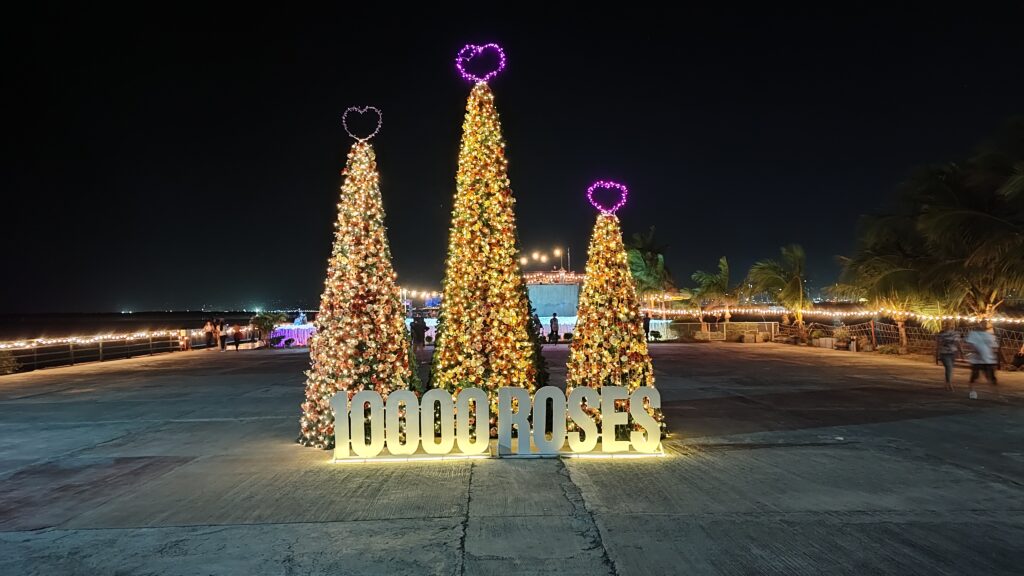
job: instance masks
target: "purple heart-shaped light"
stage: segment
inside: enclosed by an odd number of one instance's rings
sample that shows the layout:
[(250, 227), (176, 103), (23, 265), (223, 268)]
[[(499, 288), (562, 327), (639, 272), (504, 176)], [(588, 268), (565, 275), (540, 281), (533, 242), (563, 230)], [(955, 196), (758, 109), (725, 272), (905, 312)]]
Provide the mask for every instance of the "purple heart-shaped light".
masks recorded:
[[(464, 79), (478, 83), (488, 81), (494, 77), (504, 69), (506, 62), (504, 51), (498, 44), (492, 43), (483, 45), (476, 45), (470, 44), (463, 47), (458, 53), (456, 59), (456, 67), (460, 74)], [(497, 68), (489, 72), (483, 76), (478, 76), (467, 70), (466, 67), (470, 60), (486, 51), (487, 50), (495, 51), (498, 58)]]
[[(345, 130), (351, 137), (360, 142), (364, 142), (373, 138), (380, 130), (382, 123), (382, 115), (381, 110), (373, 106), (367, 106), (359, 107), (353, 106), (346, 109), (343, 115), (342, 120)], [(347, 122), (349, 114), (353, 112), (362, 115), (371, 112), (377, 115), (377, 124), (372, 133), (364, 137), (357, 136), (350, 130)]]
[[(593, 206), (605, 214), (613, 214), (625, 204), (628, 194), (628, 190), (625, 185), (611, 181), (597, 181), (590, 186), (587, 191), (587, 195), (588, 199)], [(618, 200), (613, 206), (609, 207), (602, 204), (594, 198), (594, 192), (600, 189), (605, 189), (610, 190), (617, 189), (621, 195)]]

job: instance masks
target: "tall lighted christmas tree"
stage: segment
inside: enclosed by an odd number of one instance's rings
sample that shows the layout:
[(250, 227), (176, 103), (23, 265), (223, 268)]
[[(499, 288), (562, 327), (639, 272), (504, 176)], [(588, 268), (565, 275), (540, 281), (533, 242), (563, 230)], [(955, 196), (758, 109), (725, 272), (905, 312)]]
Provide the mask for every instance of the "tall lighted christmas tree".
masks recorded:
[[(654, 386), (654, 376), (642, 323), (635, 285), (629, 268), (619, 220), (614, 213), (625, 203), (627, 188), (622, 184), (601, 181), (591, 186), (587, 193), (591, 203), (600, 210), (589, 247), (585, 281), (578, 305), (576, 330), (571, 344), (567, 370), (567, 389), (578, 387), (625, 386), (631, 392), (640, 386)], [(594, 193), (601, 190), (614, 190), (621, 198), (611, 206), (603, 205), (594, 198)]]
[(301, 434), (298, 441), (304, 445), (331, 448), (334, 442), (334, 420), (330, 402), (335, 393), (347, 393), (350, 397), (360, 390), (375, 390), (385, 397), (393, 390), (408, 388), (415, 380), (415, 367), (411, 367), (404, 318), (405, 314), (391, 261), (374, 150), (369, 141), (380, 128), (380, 111), (372, 107), (347, 109), (343, 121), (348, 132), (347, 117), (353, 113), (377, 113), (377, 129), (368, 137), (351, 136), (356, 139), (348, 154), (335, 228), (335, 236), (319, 310), (315, 323), (316, 333), (310, 344), (311, 367), (307, 372), (306, 401), (302, 403)]
[[(433, 385), (456, 393), (464, 387), (480, 387), (489, 391), (492, 416), (496, 412), (498, 387), (510, 386), (533, 389), (539, 373), (529, 327), (529, 301), (517, 256), (514, 202), (507, 173), (504, 142), (492, 92), (487, 82), (504, 67), (504, 55), (496, 44), (483, 46), (468, 46), (459, 53), (457, 65), (464, 77), (475, 82), (468, 99), (464, 120), (440, 316), (440, 332), (433, 363)], [(496, 70), (482, 77), (471, 74), (464, 68), (472, 57), (495, 52), (499, 59)]]

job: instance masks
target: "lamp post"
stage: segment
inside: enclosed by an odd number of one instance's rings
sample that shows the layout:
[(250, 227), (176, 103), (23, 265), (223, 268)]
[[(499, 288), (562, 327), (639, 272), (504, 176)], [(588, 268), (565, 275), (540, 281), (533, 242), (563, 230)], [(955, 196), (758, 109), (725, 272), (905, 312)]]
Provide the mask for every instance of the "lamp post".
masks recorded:
[(551, 249), (550, 253), (535, 250), (528, 254), (521, 254), (519, 260), (520, 265), (525, 268), (531, 263), (539, 263), (546, 264), (550, 258), (558, 258), (558, 266), (561, 271), (571, 271), (571, 249), (555, 247)]

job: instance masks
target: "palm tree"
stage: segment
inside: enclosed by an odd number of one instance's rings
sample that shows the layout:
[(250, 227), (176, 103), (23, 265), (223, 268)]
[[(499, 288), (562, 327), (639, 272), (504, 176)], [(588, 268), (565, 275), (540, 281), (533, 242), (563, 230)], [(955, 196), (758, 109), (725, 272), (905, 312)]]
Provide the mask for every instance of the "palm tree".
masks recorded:
[(778, 303), (792, 310), (802, 339), (804, 338), (803, 310), (812, 307), (806, 285), (806, 258), (804, 250), (800, 245), (792, 244), (781, 248), (781, 260), (768, 259), (757, 261), (748, 272), (747, 283), (751, 285), (754, 293), (762, 292), (771, 294)]
[(696, 284), (696, 288), (692, 292), (692, 300), (697, 306), (703, 331), (705, 331), (705, 326), (703, 314), (703, 306), (722, 306), (724, 310), (724, 320), (729, 323), (731, 316), (729, 306), (736, 303), (736, 290), (730, 286), (730, 276), (729, 265), (726, 257), (722, 256), (718, 263), (718, 272), (696, 271), (691, 277)]
[(867, 218), (862, 231), (857, 252), (844, 263), (844, 280), (863, 289), (871, 301), (886, 299), (978, 317), (990, 321), (1008, 294), (1024, 289), (1024, 119), (1017, 119), (995, 140), (966, 162), (924, 167), (916, 171), (898, 190), (898, 203), (891, 214)]
[[(949, 288), (928, 280), (928, 275), (933, 275), (944, 265), (938, 255), (916, 229), (916, 220), (912, 215), (896, 214), (862, 218), (858, 248), (852, 257), (841, 257), (840, 262), (843, 268), (839, 283), (829, 290), (833, 295), (864, 299), (875, 309), (884, 310), (897, 323), (900, 353), (907, 353), (906, 323), (913, 313), (939, 315), (955, 313), (957, 307), (951, 300)], [(938, 329), (938, 322), (924, 322), (925, 327)]]
[(628, 263), (638, 291), (642, 295), (663, 292), (671, 289), (674, 285), (670, 272), (665, 264), (664, 254), (668, 246), (655, 242), (655, 229), (652, 225), (647, 233), (634, 233), (626, 243)]
[[(896, 204), (890, 213), (867, 217), (862, 222), (857, 248), (853, 256), (842, 259), (843, 273), (839, 290), (868, 300), (875, 307), (887, 310), (899, 328), (901, 352), (905, 352), (907, 345), (905, 324), (910, 313), (941, 315), (958, 314), (982, 318), (991, 326), (991, 319), (1008, 295), (1024, 289), (1024, 117), (1010, 122), (1006, 129), (968, 161), (920, 168), (899, 188)], [(935, 323), (921, 322), (925, 327), (936, 329)]]
[(915, 228), (936, 258), (934, 265), (924, 271), (923, 281), (932, 289), (948, 291), (953, 297), (955, 307), (962, 312), (983, 318), (989, 322), (1008, 294), (1024, 287), (1024, 117), (1013, 120), (991, 143), (983, 147), (980, 152), (963, 164), (952, 163), (920, 170), (900, 191), (911, 208), (910, 213), (916, 224)]

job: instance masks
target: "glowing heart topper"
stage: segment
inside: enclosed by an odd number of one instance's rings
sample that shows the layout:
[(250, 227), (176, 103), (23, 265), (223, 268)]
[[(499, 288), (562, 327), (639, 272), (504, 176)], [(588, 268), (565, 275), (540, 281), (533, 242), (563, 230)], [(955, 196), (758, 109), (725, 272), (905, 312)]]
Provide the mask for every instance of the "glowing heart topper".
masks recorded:
[[(361, 107), (353, 106), (346, 109), (343, 114), (342, 121), (344, 127), (349, 136), (360, 142), (364, 142), (373, 138), (380, 130), (382, 123), (382, 115), (381, 110), (373, 106), (365, 106)], [(358, 136), (351, 131), (348, 125), (348, 116), (353, 112), (361, 115), (369, 112), (377, 115), (377, 122), (376, 127), (370, 135), (363, 137)]]
[[(625, 204), (628, 194), (628, 190), (625, 185), (611, 181), (597, 181), (590, 186), (587, 191), (587, 195), (588, 199), (593, 206), (605, 214), (613, 214)], [(615, 204), (609, 207), (594, 199), (594, 193), (598, 190), (619, 190), (619, 199)]]
[[(458, 53), (456, 59), (456, 67), (462, 77), (466, 80), (472, 81), (477, 83), (482, 82), (486, 82), (493, 78), (504, 69), (506, 62), (504, 51), (498, 44), (490, 43), (491, 44), (479, 45), (470, 44), (463, 47)], [(482, 76), (478, 76), (466, 69), (466, 65), (475, 57), (486, 51), (491, 51), (495, 52), (498, 58), (497, 67), (493, 70)]]

